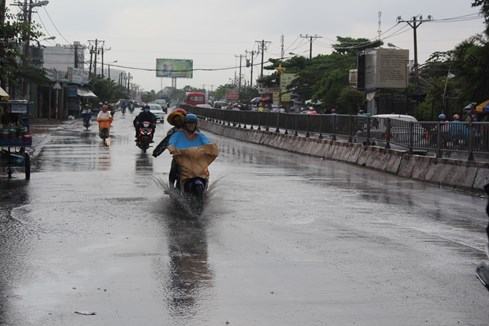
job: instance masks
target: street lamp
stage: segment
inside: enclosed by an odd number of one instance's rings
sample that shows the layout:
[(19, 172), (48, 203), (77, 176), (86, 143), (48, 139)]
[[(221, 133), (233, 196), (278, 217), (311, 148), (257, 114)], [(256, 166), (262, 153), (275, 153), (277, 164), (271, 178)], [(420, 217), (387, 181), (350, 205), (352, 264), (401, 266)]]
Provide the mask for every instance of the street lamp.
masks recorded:
[(392, 43), (387, 43), (387, 46), (392, 48), (401, 49), (401, 48)]
[[(53, 40), (57, 38), (54, 36), (49, 36), (51, 37), (47, 37), (40, 40), (36, 40), (37, 43), (39, 48), (41, 47), (41, 43), (40, 45), (40, 42), (45, 41)], [(42, 46), (43, 47), (44, 47), (46, 46)]]
[(35, 7), (47, 6), (49, 3), (50, 2), (46, 0), (44, 1), (33, 2), (31, 5), (32, 8)]

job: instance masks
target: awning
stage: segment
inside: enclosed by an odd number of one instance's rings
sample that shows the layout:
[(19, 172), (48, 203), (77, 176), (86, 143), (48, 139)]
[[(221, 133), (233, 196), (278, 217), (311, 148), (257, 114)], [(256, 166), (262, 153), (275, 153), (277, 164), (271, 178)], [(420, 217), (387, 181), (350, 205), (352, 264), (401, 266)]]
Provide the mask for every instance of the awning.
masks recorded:
[(9, 100), (9, 95), (4, 89), (0, 87), (0, 100), (7, 101), (5, 100)]
[(90, 98), (97, 98), (97, 97), (93, 92), (88, 89), (84, 88), (78, 88), (77, 91), (77, 95), (81, 97)]
[(485, 101), (476, 106), (476, 112), (480, 113), (485, 112), (486, 112), (486, 107), (488, 107), (489, 105), (489, 99)]

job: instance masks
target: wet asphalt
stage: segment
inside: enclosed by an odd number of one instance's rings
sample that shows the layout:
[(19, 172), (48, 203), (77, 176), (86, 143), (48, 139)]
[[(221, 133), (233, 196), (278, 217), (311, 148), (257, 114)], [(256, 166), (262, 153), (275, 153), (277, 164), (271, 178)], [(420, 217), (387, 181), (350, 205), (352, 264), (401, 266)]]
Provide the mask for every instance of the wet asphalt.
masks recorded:
[[(203, 214), (198, 218), (191, 217), (164, 193), (159, 180), (166, 180), (171, 157), (166, 153), (156, 160), (137, 149), (133, 142), (132, 115), (122, 118), (119, 113), (114, 123), (111, 147), (102, 146), (93, 126), (89, 132), (82, 131), (81, 122), (53, 129), (34, 165), (31, 182), (24, 181), (22, 173), (16, 173), (11, 181), (0, 175), (0, 325), (71, 325), (479, 325), (489, 325), (489, 292), (482, 287), (474, 275), (475, 267), (484, 257), (485, 198), (396, 177), (350, 165), (300, 156), (210, 135), (220, 145), (221, 155), (211, 167), (210, 197)], [(156, 137), (161, 140), (164, 130), (160, 124)]]

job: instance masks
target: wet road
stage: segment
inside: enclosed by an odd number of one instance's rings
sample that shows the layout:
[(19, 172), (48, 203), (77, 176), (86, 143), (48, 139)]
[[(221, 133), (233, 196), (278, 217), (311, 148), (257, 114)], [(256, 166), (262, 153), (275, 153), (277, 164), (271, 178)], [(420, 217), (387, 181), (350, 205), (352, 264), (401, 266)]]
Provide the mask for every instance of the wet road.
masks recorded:
[(475, 265), (484, 257), (484, 199), (340, 163), (318, 160), (215, 137), (223, 153), (211, 168), (213, 181), (211, 199), (199, 221), (186, 217), (163, 192), (154, 178), (166, 178), (170, 159), (167, 153), (156, 160), (140, 152), (133, 143), (132, 117), (115, 120), (113, 146), (104, 148), (94, 132), (82, 132), (80, 123), (55, 130), (36, 163), (32, 179), (28, 184), (17, 173), (15, 181), (0, 180), (0, 325), (265, 325), (489, 325), (489, 294), (474, 277)]

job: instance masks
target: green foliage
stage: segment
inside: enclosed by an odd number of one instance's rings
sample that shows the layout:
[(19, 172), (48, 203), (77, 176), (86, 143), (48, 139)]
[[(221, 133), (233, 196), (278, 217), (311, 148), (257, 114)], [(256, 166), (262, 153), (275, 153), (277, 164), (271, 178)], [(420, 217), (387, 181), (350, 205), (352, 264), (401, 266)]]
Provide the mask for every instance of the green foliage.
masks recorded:
[(349, 87), (344, 87), (341, 91), (337, 101), (338, 106), (337, 113), (346, 114), (357, 114), (363, 103), (364, 103), (365, 99), (364, 93), (353, 88)]
[(45, 81), (44, 75), (41, 70), (36, 67), (29, 64), (25, 66), (22, 64), (25, 60), (22, 45), (27, 35), (30, 35), (30, 39), (35, 42), (42, 34), (36, 24), (29, 26), (15, 15), (11, 13), (7, 6), (5, 14), (5, 22), (0, 28), (0, 78), (4, 86), (8, 79), (11, 84), (15, 84), (22, 78), (26, 78), (33, 81)]
[(489, 37), (489, 0), (473, 0), (472, 5), (472, 7), (481, 7), (480, 9), (482, 14), (484, 17), (486, 24), (486, 28), (485, 32)]
[(453, 59), (454, 71), (460, 92), (461, 97), (467, 101), (482, 101), (489, 98), (489, 44), (484, 36), (479, 35), (467, 40), (458, 45), (453, 52)]
[(309, 99), (320, 100), (326, 108), (334, 106), (337, 106), (339, 98), (343, 89), (349, 87), (348, 78), (349, 70), (355, 68), (357, 57), (356, 50), (352, 49), (355, 45), (368, 43), (368, 39), (358, 39), (337, 37), (337, 43), (334, 47), (336, 51), (328, 55), (319, 55), (311, 60), (303, 61), (296, 57), (285, 63), (284, 67), (289, 67), (290, 71), (298, 73), (298, 78), (292, 83), (291, 88), (305, 100)]
[[(250, 87), (246, 86), (241, 88), (240, 98), (239, 101), (243, 103), (247, 103), (252, 99), (255, 97), (259, 96), (258, 90), (255, 88)], [(220, 85), (212, 94), (215, 100), (221, 100), (225, 99), (226, 93), (230, 90), (236, 89), (237, 87), (235, 85), (231, 84), (227, 84), (223, 85)]]
[(144, 103), (149, 103), (159, 98), (155, 90), (150, 90), (152, 91), (144, 92), (141, 97), (141, 98)]
[(217, 87), (213, 94), (213, 95), (216, 100), (220, 100), (224, 99), (227, 91), (235, 88), (235, 86), (231, 84), (224, 84), (226, 85), (221, 85)]
[(100, 101), (114, 102), (122, 98), (128, 98), (128, 93), (126, 88), (120, 85), (116, 84), (113, 80), (100, 77), (96, 77), (91, 80), (89, 84), (90, 89), (97, 95)]

